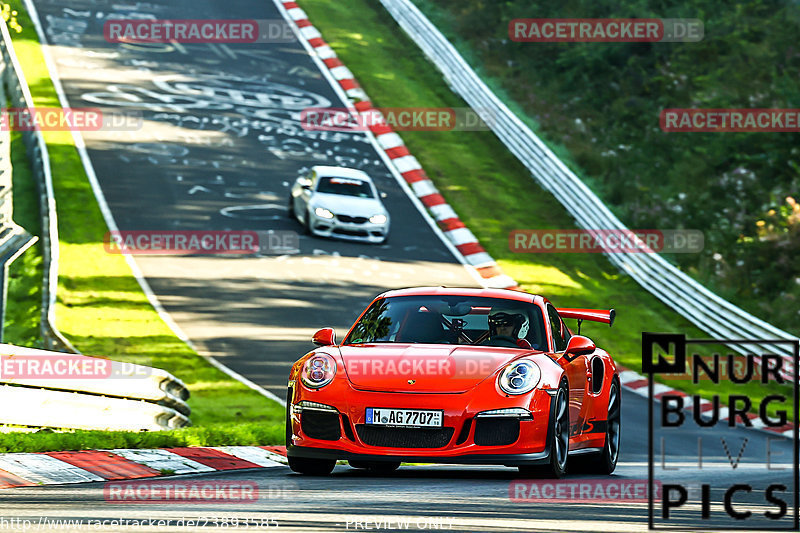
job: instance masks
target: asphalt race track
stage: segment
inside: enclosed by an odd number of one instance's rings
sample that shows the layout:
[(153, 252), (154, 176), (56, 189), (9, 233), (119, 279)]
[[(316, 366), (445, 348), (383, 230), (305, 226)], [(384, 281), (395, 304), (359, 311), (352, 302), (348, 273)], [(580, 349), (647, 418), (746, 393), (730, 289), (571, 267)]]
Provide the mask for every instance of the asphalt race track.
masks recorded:
[[(75, 0), (47, 0), (35, 2), (62, 80), (70, 106), (99, 108), (105, 113), (141, 113), (145, 126), (139, 130), (85, 132), (84, 138), (98, 181), (120, 230), (219, 230), (292, 231), (300, 233), (299, 254), (286, 256), (170, 257), (138, 256), (136, 261), (160, 301), (198, 349), (283, 398), (289, 364), (311, 348), (310, 337), (322, 325), (347, 329), (373, 296), (388, 288), (422, 285), (476, 286), (475, 282), (436, 235), (391, 174), (363, 132), (304, 131), (296, 115), (307, 107), (345, 107), (298, 41), (257, 44), (122, 44), (106, 42), (103, 33), (104, 20), (148, 15), (160, 19), (186, 19), (202, 12), (204, 18), (282, 19), (272, 2), (235, 1), (219, 2), (189, 0), (147, 3)], [(300, 171), (316, 164), (355, 167), (371, 173), (395, 224), (388, 244), (379, 246), (306, 237), (300, 225), (286, 216), (289, 187)]]
[[(234, 518), (242, 524), (268, 524), (263, 529), (306, 532), (363, 530), (394, 531), (440, 530), (457, 532), (500, 531), (580, 532), (589, 531), (647, 531), (647, 501), (596, 500), (589, 502), (557, 501), (513, 502), (515, 470), (497, 467), (407, 466), (388, 476), (371, 475), (340, 465), (329, 478), (303, 477), (281, 467), (277, 468), (202, 476), (202, 480), (255, 481), (260, 488), (258, 502), (191, 505), (115, 504), (105, 502), (102, 483), (0, 490), (0, 516), (31, 520), (34, 524), (44, 519), (80, 520), (149, 519), (166, 521), (170, 526), (133, 527), (116, 531), (187, 531), (186, 520), (194, 519), (216, 531), (231, 530)], [(697, 429), (687, 429), (667, 438), (666, 463), (675, 470), (656, 473), (663, 483), (677, 482), (687, 485), (692, 500), (671, 524), (699, 527), (700, 506), (697, 502), (700, 481), (712, 484), (711, 496), (718, 500), (723, 489), (735, 483), (750, 483), (755, 488), (781, 480), (791, 486), (790, 470), (765, 470), (766, 436), (746, 430), (703, 432), (706, 451), (702, 471), (696, 468)], [(646, 399), (630, 394), (623, 399), (623, 461), (611, 479), (620, 484), (647, 480)], [(732, 469), (718, 442), (723, 435), (736, 454), (744, 437), (749, 441), (737, 469)], [(702, 521), (702, 530), (739, 525), (728, 519), (721, 505), (711, 505), (712, 520)], [(788, 441), (772, 441), (773, 469), (792, 455)], [(741, 494), (735, 499), (737, 509), (759, 512), (776, 509), (759, 500), (747, 505), (747, 498)], [(786, 521), (770, 524), (760, 520), (761, 527), (770, 531), (787, 525)], [(567, 476), (567, 483), (591, 479), (575, 474)], [(228, 520), (227, 528), (212, 523)], [(784, 495), (784, 499), (791, 505), (791, 495)]]
[[(254, 44), (110, 44), (103, 39), (103, 20), (139, 14), (162, 19), (213, 18), (280, 19), (271, 1), (34, 0), (71, 106), (142, 113), (144, 129), (125, 132), (86, 132), (83, 137), (103, 192), (120, 230), (301, 230), (286, 214), (288, 187), (302, 169), (318, 164), (353, 166), (368, 171), (388, 196), (385, 201), (394, 222), (389, 244), (373, 246), (300, 236), (298, 254), (255, 257), (137, 257), (136, 262), (163, 306), (198, 348), (282, 398), (289, 364), (310, 348), (309, 336), (322, 325), (345, 330), (374, 295), (388, 288), (418, 285), (476, 285), (474, 280), (432, 230), (362, 133), (305, 132), (288, 113), (312, 106), (342, 107), (341, 101), (298, 42)], [(282, 468), (212, 474), (201, 479), (255, 480), (263, 497), (252, 503), (188, 505), (123, 505), (104, 502), (103, 483), (0, 490), (0, 531), (8, 518), (29, 519), (43, 531), (42, 518), (84, 520), (129, 518), (167, 520), (169, 524), (104, 530), (131, 531), (189, 531), (185, 519), (215, 530), (276, 529), (286, 531), (407, 530), (488, 531), (646, 531), (648, 502), (619, 499), (514, 501), (516, 470), (499, 467), (407, 466), (388, 476), (371, 475), (341, 465), (327, 478), (302, 477)], [(792, 508), (791, 471), (767, 469), (786, 466), (793, 450), (788, 440), (740, 429), (699, 430), (691, 425), (664, 435), (665, 463), (677, 470), (656, 470), (663, 483), (679, 482), (689, 487), (690, 502), (679, 511), (677, 523), (698, 527), (700, 484), (711, 483), (714, 499), (733, 483), (748, 483), (758, 490), (778, 480), (791, 488), (781, 496)], [(626, 391), (623, 395), (622, 459), (612, 481), (641, 482), (647, 479), (647, 400)], [(737, 526), (719, 505), (713, 504), (704, 528)], [(775, 508), (770, 503), (738, 495), (736, 504), (757, 514)], [(752, 520), (768, 531), (787, 524), (791, 514), (781, 521)], [(700, 470), (697, 464), (698, 436), (703, 438), (704, 461)], [(748, 442), (735, 469), (731, 466), (745, 438)], [(587, 479), (572, 472), (566, 481)]]

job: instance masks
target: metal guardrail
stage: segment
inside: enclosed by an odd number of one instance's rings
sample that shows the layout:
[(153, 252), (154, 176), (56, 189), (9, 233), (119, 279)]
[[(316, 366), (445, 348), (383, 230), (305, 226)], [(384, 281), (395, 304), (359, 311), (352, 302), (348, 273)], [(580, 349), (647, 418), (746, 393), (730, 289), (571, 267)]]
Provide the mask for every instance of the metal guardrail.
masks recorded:
[(0, 385), (0, 404), (18, 406), (11, 409), (3, 409), (0, 423), (39, 427), (93, 430), (139, 431), (146, 430), (154, 431), (180, 428), (188, 424), (188, 418), (169, 408), (143, 401), (96, 396), (85, 394), (4, 385)]
[[(71, 354), (0, 344), (0, 424), (80, 429), (143, 430), (173, 429), (189, 425), (190, 409), (186, 403), (190, 393), (183, 382), (163, 370), (139, 365)], [(26, 369), (36, 368), (36, 372), (13, 370), (20, 368)], [(61, 374), (56, 376), (53, 369), (60, 369)]]
[[(23, 140), (39, 193), (42, 222), (43, 278), (41, 316), (41, 334), (47, 348), (68, 352), (77, 353), (77, 351), (58, 329), (55, 322), (55, 311), (59, 256), (59, 244), (57, 218), (50, 163), (47, 148), (41, 131), (38, 129), (22, 132)], [(2, 35), (0, 42), (0, 83), (5, 94), (3, 104), (7, 101), (15, 108), (34, 108), (33, 99), (13, 48), (9, 31), (6, 23), (0, 18), (0, 31)]]
[[(400, 26), (414, 41), (442, 73), (454, 92), (461, 96), (476, 112), (485, 113), (492, 119), (488, 124), (501, 141), (528, 169), (536, 181), (555, 196), (583, 229), (622, 230), (628, 229), (603, 203), (491, 90), (472, 69), (453, 46), (410, 0), (380, 0), (384, 6)], [(715, 294), (658, 255), (649, 253), (631, 254), (607, 253), (608, 260), (623, 272), (629, 275), (643, 287), (677, 312), (714, 338), (725, 339), (776, 339), (798, 341), (796, 337), (750, 314)], [(787, 346), (757, 345), (765, 353), (780, 353), (784, 358), (787, 373), (793, 369), (792, 350)], [(732, 349), (744, 353), (754, 351), (737, 345), (729, 345)]]

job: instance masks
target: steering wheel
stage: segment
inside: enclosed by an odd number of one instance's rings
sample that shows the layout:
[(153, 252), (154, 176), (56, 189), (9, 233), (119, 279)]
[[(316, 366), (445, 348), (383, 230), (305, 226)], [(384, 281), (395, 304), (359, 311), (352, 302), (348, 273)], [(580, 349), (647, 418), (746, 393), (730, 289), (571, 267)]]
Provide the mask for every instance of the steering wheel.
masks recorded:
[(490, 337), (484, 340), (479, 344), (484, 345), (502, 347), (510, 347), (517, 348), (519, 347), (516, 341), (513, 337), (502, 335), (495, 335), (497, 336)]

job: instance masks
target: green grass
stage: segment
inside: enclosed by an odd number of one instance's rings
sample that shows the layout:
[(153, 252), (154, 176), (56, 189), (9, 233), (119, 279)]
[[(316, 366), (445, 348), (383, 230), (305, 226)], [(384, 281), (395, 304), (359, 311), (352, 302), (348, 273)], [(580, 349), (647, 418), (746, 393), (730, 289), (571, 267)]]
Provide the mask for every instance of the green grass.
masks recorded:
[[(705, 334), (616, 269), (601, 254), (522, 254), (509, 251), (508, 233), (515, 229), (576, 228), (573, 220), (551, 194), (541, 189), (523, 166), (491, 132), (408, 132), (400, 133), (410, 151), (418, 160), (451, 206), (503, 269), (527, 291), (545, 295), (560, 307), (617, 308), (618, 317), (613, 329), (598, 324), (584, 323), (583, 331), (612, 354), (617, 362), (633, 370), (641, 371), (641, 332), (685, 332), (689, 338), (707, 338)], [(358, 80), (377, 107), (467, 107), (449, 88), (438, 71), (397, 25), (377, 0), (351, 0), (346, 3), (323, 0), (298, 0), (302, 9)], [(755, 404), (768, 392), (766, 387), (754, 385), (746, 389), (736, 386), (715, 388), (703, 383), (693, 385), (686, 383), (680, 388), (705, 395), (749, 392)]]
[[(43, 272), (41, 243), (37, 242), (13, 263), (9, 267), (7, 304), (3, 334), (3, 342), (20, 345), (42, 347), (39, 325), (41, 309), (41, 289)], [(26, 155), (25, 149), (20, 132), (11, 132), (11, 159), (12, 163), (13, 217), (16, 223), (24, 228), (32, 235), (39, 236), (41, 232), (41, 224), (38, 200), (38, 193)]]
[[(122, 256), (105, 253), (102, 243), (107, 229), (69, 132), (45, 132), (45, 138), (50, 153), (59, 220), (61, 256), (56, 314), (58, 328), (85, 354), (108, 356), (114, 360), (135, 362), (167, 370), (183, 380), (190, 389), (193, 427), (169, 432), (142, 433), (77, 431), (68, 433), (48, 433), (0, 435), (0, 449), (7, 451), (36, 451), (70, 449), (196, 445), (275, 444), (282, 441), (284, 414), (282, 407), (217, 370), (174, 335), (150, 305)], [(45, 65), (35, 31), (19, 0), (10, 3), (18, 12), (23, 31), (13, 36), (14, 45), (37, 106), (58, 106), (59, 102)]]
[(266, 445), (283, 442), (285, 428), (280, 424), (243, 424), (225, 426), (217, 424), (204, 425), (169, 431), (147, 432), (103, 431), (85, 431), (55, 432), (41, 431), (34, 433), (0, 433), (0, 452), (41, 452), (59, 450), (103, 449), (148, 448), (198, 446), (251, 445)]

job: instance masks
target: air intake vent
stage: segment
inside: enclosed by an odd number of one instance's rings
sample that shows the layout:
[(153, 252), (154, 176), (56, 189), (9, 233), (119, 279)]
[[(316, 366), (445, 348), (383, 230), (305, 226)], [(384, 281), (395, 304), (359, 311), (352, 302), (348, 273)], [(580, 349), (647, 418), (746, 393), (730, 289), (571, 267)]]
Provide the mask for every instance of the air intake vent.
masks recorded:
[(319, 411), (315, 410), (305, 409), (301, 414), (301, 427), (304, 434), (310, 438), (324, 440), (338, 440), (341, 435), (339, 417), (338, 413)]
[(520, 423), (518, 419), (505, 417), (478, 417), (475, 423), (475, 436), (474, 440), (476, 445), (485, 446), (499, 446), (512, 444), (518, 440), (520, 431)]
[(358, 435), (365, 444), (373, 446), (396, 448), (441, 448), (446, 446), (452, 438), (455, 430), (451, 427), (441, 428), (403, 428), (381, 427), (358, 424), (356, 428)]

